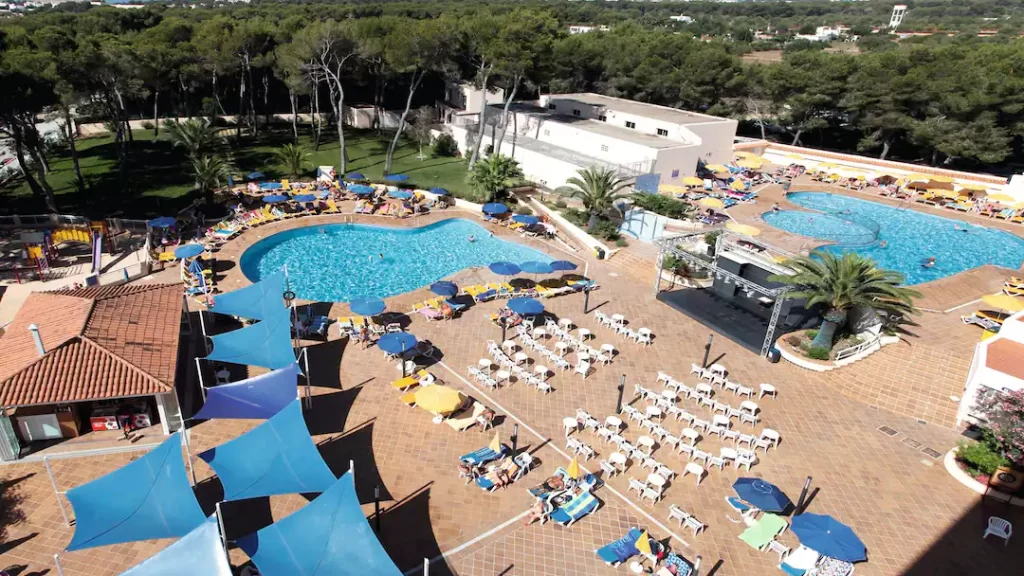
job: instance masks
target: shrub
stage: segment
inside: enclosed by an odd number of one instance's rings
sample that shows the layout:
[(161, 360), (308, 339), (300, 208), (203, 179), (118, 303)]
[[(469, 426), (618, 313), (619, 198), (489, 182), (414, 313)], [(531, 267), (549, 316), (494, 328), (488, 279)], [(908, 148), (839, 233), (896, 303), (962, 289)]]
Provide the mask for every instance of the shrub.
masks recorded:
[(571, 208), (565, 208), (561, 213), (566, 220), (575, 225), (582, 228), (586, 227), (590, 216), (584, 211)]
[[(609, 220), (600, 220), (590, 232), (593, 235), (606, 240), (615, 240), (619, 239), (618, 226), (613, 222)], [(589, 215), (584, 213), (585, 220), (589, 220)]]
[(817, 346), (811, 346), (806, 349), (806, 353), (807, 357), (817, 360), (829, 360), (830, 356), (830, 351), (828, 348)]
[(559, 199), (555, 201), (555, 207), (559, 209), (564, 209), (568, 206), (565, 200)]
[(153, 130), (155, 126), (153, 122), (148, 120), (141, 123), (141, 127), (146, 130)]
[(528, 207), (524, 205), (519, 205), (515, 210), (515, 214), (524, 215), (530, 215), (534, 212)]
[(796, 348), (799, 348), (802, 342), (802, 340), (799, 336), (793, 335), (786, 338), (786, 342), (790, 345)]
[(629, 245), (625, 238), (620, 237), (615, 240), (615, 245), (618, 247), (625, 247)]
[(434, 157), (455, 157), (459, 152), (457, 143), (453, 137), (446, 133), (442, 133), (434, 139), (432, 146), (432, 152)]
[(805, 336), (808, 340), (812, 340), (816, 337), (818, 333), (818, 329), (811, 329), (804, 332)]
[(985, 442), (974, 442), (960, 441), (958, 444), (958, 451), (957, 455), (958, 459), (966, 465), (973, 475), (984, 474), (990, 476), (999, 467), (1010, 463), (1003, 455)]
[(704, 243), (711, 247), (715, 246), (717, 239), (722, 233), (721, 231), (714, 231), (704, 234)]
[(665, 196), (656, 194), (638, 193), (632, 197), (634, 205), (649, 211), (674, 219), (681, 219), (689, 217), (693, 210), (691, 204)]
[(980, 398), (977, 404), (982, 413), (986, 414), (991, 426), (992, 438), (990, 443), (997, 444), (1012, 461), (1019, 465), (1024, 464), (1024, 389), (1019, 391), (994, 393)]

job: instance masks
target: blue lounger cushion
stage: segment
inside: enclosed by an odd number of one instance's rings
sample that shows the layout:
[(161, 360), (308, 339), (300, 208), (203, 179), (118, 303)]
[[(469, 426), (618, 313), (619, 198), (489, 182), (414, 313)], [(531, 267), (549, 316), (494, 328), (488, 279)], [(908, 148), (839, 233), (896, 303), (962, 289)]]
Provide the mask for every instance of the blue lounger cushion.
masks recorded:
[(642, 534), (640, 530), (636, 528), (631, 528), (625, 536), (600, 548), (596, 551), (597, 555), (606, 563), (615, 565), (624, 561), (639, 553), (636, 544)]
[(507, 455), (510, 451), (508, 446), (502, 444), (500, 451), (495, 451), (487, 447), (482, 448), (464, 455), (459, 458), (462, 463), (477, 466), (486, 463)]

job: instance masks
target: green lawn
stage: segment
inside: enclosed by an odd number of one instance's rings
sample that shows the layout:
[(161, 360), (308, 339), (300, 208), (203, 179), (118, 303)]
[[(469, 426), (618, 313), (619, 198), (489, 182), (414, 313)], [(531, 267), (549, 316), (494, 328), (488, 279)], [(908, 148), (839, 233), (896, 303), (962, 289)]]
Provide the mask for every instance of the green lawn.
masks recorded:
[[(69, 151), (50, 157), (51, 170), (47, 178), (55, 191), (60, 212), (93, 216), (122, 216), (128, 218), (144, 218), (175, 213), (199, 195), (193, 190), (184, 153), (163, 139), (154, 140), (152, 130), (141, 130), (134, 133), (134, 143), (124, 177), (118, 169), (117, 150), (110, 135), (77, 141), (81, 169), (87, 182), (87, 195), (78, 194), (74, 181), (74, 173)], [(431, 158), (429, 148), (424, 148), (425, 160), (419, 160), (415, 144), (403, 144), (395, 153), (392, 173), (405, 173), (411, 178), (406, 185), (422, 188), (444, 187), (456, 194), (468, 192), (466, 163), (460, 158)], [(259, 170), (274, 180), (284, 176), (274, 160), (273, 150), (291, 140), (291, 131), (277, 130), (243, 142), (243, 146), (233, 152), (239, 175)], [(382, 179), (384, 160), (390, 136), (385, 133), (382, 138), (372, 131), (347, 130), (346, 135), (349, 158), (348, 171), (359, 171), (371, 179)], [(25, 214), (46, 212), (41, 199), (31, 195), (30, 189), (21, 179), (0, 187), (0, 214)], [(330, 165), (340, 170), (339, 147), (335, 133), (325, 127), (321, 149), (312, 153), (312, 138), (308, 133), (300, 135), (300, 142), (310, 150), (311, 165), (304, 177), (313, 178), (318, 165)]]

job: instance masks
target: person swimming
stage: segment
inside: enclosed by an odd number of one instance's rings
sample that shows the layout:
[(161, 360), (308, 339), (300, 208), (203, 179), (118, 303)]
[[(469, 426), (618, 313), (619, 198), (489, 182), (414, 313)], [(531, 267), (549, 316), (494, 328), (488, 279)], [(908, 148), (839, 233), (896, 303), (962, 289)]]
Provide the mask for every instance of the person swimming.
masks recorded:
[(473, 235), (469, 235), (468, 240), (471, 243), (475, 242), (475, 236)]
[(774, 213), (778, 213), (780, 210), (778, 203), (774, 203), (771, 207), (771, 211)]
[(881, 248), (887, 248), (888, 245), (887, 241), (883, 240), (881, 240), (879, 244)]
[(934, 257), (930, 257), (926, 259), (926, 261), (922, 263), (922, 267), (927, 268), (932, 268), (935, 266), (936, 262), (936, 258)]
[(967, 233), (970, 230), (966, 227), (961, 228), (958, 223), (954, 225), (954, 230), (963, 232)]

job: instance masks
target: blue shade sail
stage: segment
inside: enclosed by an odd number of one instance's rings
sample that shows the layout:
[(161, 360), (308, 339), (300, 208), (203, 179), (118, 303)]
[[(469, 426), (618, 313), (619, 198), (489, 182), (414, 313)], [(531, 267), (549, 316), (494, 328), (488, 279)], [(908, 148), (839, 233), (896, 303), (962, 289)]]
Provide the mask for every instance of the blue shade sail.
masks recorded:
[(71, 551), (106, 545), (144, 540), (182, 537), (204, 522), (205, 517), (194, 495), (186, 473), (181, 447), (182, 443), (180, 433), (176, 432), (162, 443), (134, 462), (88, 483), (69, 490), (66, 495), (75, 512), (75, 532), (67, 550)]
[(303, 417), (299, 401), (295, 399), (285, 408), (265, 422), (246, 433), (215, 448), (203, 452), (198, 455), (213, 468), (223, 485), (225, 501), (237, 500), (282, 494), (324, 492), (335, 482), (335, 478), (323, 460), (311, 438)]
[(330, 488), (297, 512), (263, 529), (239, 539), (237, 543), (252, 560), (263, 576), (343, 576), (348, 575), (401, 576), (402, 572), (397, 568), (374, 534), (362, 512), (355, 490), (353, 473), (348, 472), (335, 482)]
[(191, 575), (214, 576), (233, 576), (219, 532), (216, 517), (211, 516), (199, 526), (158, 553), (124, 572), (119, 576), (174, 576)]
[(194, 415), (192, 419), (268, 419), (275, 415), (296, 399), (299, 368), (297, 362), (286, 367), (238, 382), (221, 385), (207, 389), (205, 402), (202, 408)]
[(285, 277), (283, 272), (278, 272), (262, 279), (258, 282), (233, 291), (217, 295), (214, 299), (213, 312), (258, 320), (262, 320), (268, 316), (268, 310), (274, 310), (284, 308), (283, 298)]
[(212, 344), (212, 350), (206, 359), (258, 366), (274, 370), (288, 366), (296, 361), (292, 347), (291, 334), (290, 311), (282, 305), (277, 311), (265, 310), (271, 315), (261, 321), (239, 329), (210, 337)]

